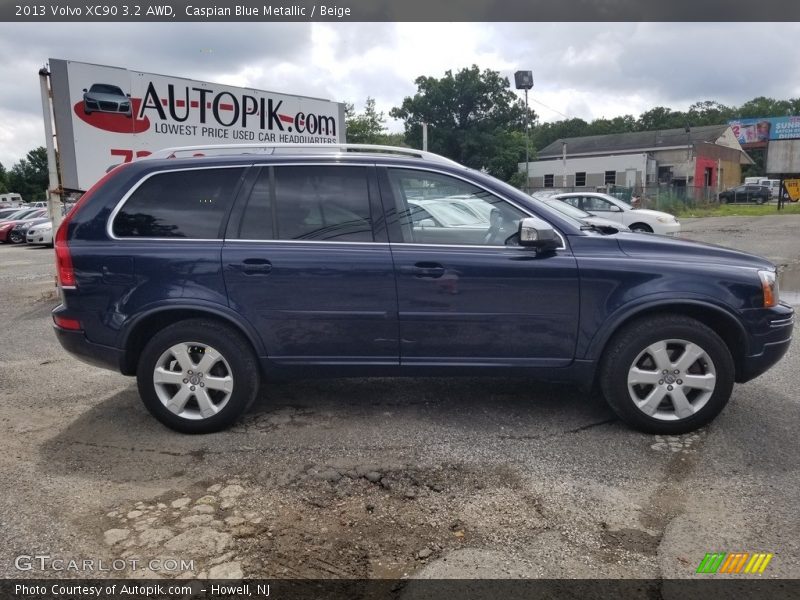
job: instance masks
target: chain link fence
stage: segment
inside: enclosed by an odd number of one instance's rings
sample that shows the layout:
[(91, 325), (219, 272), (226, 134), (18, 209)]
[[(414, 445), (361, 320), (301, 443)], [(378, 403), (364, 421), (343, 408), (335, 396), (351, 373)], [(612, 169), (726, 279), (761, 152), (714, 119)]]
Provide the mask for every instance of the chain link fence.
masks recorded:
[(717, 197), (718, 191), (716, 187), (696, 186), (675, 186), (654, 184), (639, 188), (633, 188), (615, 185), (603, 186), (595, 188), (579, 187), (533, 187), (526, 189), (527, 193), (539, 196), (547, 196), (560, 193), (575, 192), (596, 192), (609, 194), (632, 205), (637, 208), (647, 208), (672, 213), (676, 213), (689, 208), (702, 208), (715, 206), (719, 204)]

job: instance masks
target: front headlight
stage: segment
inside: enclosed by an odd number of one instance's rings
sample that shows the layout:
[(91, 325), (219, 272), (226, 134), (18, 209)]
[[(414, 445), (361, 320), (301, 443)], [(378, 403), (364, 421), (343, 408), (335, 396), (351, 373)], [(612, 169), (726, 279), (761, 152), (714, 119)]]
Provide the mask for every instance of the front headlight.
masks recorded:
[(675, 217), (671, 216), (659, 216), (655, 218), (658, 219), (656, 220), (662, 223), (671, 223), (676, 221)]
[(771, 271), (759, 270), (758, 273), (762, 287), (764, 307), (767, 308), (773, 307), (777, 305), (779, 301), (779, 287), (775, 270)]

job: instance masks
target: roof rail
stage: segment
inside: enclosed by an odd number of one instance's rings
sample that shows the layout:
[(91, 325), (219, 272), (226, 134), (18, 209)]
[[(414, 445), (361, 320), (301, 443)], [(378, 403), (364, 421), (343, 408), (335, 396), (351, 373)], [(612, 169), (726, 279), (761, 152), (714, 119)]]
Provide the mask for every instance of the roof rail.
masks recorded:
[(458, 166), (464, 166), (452, 160), (437, 154), (410, 148), (380, 145), (335, 143), (325, 143), (321, 144), (217, 144), (186, 146), (167, 148), (155, 152), (142, 159), (158, 159), (200, 156), (206, 156), (209, 152), (213, 155), (254, 154), (298, 154), (327, 152), (340, 154), (351, 153), (398, 155)]

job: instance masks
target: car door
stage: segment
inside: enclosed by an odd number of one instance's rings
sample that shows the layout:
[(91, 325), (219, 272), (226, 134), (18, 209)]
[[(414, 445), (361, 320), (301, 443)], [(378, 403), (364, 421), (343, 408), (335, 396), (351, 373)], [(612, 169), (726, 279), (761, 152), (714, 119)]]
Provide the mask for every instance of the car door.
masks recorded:
[[(519, 220), (529, 214), (516, 205), (462, 178), (429, 168), (379, 168), (379, 178), (387, 219), (397, 284), (401, 367), (438, 366), (564, 366), (573, 360), (578, 326), (578, 275), (575, 259), (566, 246), (547, 255), (507, 242), (518, 229)], [(412, 220), (409, 204), (435, 201), (455, 195), (469, 198), (472, 203), (483, 202), (489, 218), (482, 227), (452, 225), (446, 235), (425, 229)]]
[(246, 202), (239, 204), (231, 217), (222, 253), (222, 263), (230, 306), (248, 319), (261, 336), (271, 361), (276, 364), (359, 365), (397, 365), (399, 360), (396, 309), (396, 293), (392, 260), (377, 194), (374, 168), (364, 164), (282, 164), (261, 167)]

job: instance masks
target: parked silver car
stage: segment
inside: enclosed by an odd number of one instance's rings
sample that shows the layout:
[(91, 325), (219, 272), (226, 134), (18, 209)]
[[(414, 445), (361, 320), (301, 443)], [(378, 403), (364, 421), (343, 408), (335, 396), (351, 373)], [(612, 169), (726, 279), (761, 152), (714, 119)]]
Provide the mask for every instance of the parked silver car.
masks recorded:
[(83, 89), (83, 107), (84, 113), (88, 115), (94, 112), (103, 112), (108, 113), (123, 114), (128, 117), (132, 117), (131, 103), (130, 96), (125, 94), (118, 86), (100, 83), (95, 83), (88, 89)]

